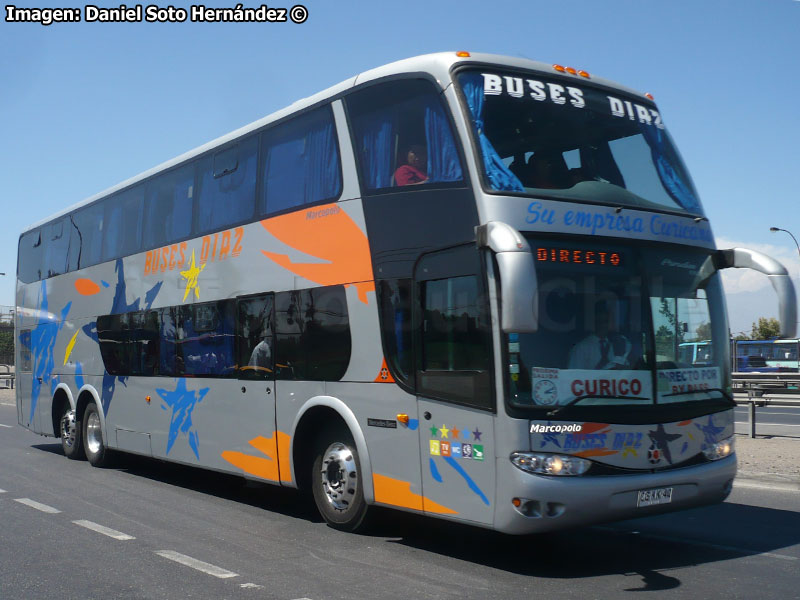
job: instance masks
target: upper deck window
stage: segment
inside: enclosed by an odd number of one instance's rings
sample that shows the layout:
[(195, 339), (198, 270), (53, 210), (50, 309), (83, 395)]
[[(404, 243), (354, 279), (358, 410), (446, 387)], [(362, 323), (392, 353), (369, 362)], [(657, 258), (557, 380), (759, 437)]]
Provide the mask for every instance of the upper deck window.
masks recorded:
[(543, 77), (539, 74), (504, 71), (488, 67), (484, 69), (463, 71), (457, 77), (471, 118), (476, 144), (482, 156), (485, 186), (492, 191), (517, 193), (607, 204), (659, 209), (703, 215), (702, 209), (691, 181), (654, 105), (646, 99), (630, 97), (622, 93), (593, 87), (585, 82)]
[(372, 86), (348, 96), (347, 104), (353, 128), (355, 147), (365, 191), (373, 191), (406, 186), (456, 182), (463, 180), (461, 164), (448, 119), (436, 89), (430, 82), (422, 80), (401, 80)]

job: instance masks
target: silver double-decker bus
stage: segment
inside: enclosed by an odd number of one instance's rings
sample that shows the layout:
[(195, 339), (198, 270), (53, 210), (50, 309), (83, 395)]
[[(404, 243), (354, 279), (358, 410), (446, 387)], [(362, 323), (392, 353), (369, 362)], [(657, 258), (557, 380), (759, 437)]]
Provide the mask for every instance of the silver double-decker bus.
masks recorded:
[[(117, 452), (133, 453), (294, 488), (312, 495), (325, 521), (341, 530), (359, 530), (377, 505), (520, 534), (654, 514), (723, 501), (730, 492), (736, 469), (727, 319), (719, 271), (736, 266), (768, 273), (778, 295), (785, 337), (795, 337), (796, 299), (785, 269), (769, 257), (743, 249), (719, 250), (691, 180), (652, 98), (581, 70), (514, 58), (456, 52), (417, 57), (370, 70), (83, 201), (25, 230), (20, 236), (16, 311), (18, 423), (41, 435), (60, 437), (65, 456), (105, 467)], [(680, 345), (710, 339), (706, 361), (682, 362)]]

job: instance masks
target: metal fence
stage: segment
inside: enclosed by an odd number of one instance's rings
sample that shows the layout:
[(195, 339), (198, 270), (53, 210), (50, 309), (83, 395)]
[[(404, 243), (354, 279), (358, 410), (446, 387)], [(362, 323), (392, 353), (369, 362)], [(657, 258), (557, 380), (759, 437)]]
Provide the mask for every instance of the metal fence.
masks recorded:
[(778, 372), (776, 373), (733, 373), (733, 385), (734, 397), (738, 405), (748, 405), (749, 419), (749, 436), (753, 439), (756, 435), (756, 411), (757, 407), (778, 406), (800, 407), (800, 373)]

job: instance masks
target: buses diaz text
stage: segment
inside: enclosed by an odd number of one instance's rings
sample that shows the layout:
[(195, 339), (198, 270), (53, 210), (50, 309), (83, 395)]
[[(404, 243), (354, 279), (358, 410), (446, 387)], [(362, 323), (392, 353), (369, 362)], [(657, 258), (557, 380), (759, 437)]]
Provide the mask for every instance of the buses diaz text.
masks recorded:
[(191, 5), (188, 10), (170, 5), (165, 7), (153, 4), (144, 6), (139, 4), (128, 7), (124, 4), (114, 7), (101, 7), (94, 5), (85, 5), (82, 12), (80, 8), (23, 8), (12, 5), (6, 5), (5, 22), (15, 22), (38, 23), (45, 26), (63, 22), (134, 22), (184, 22), (188, 20), (194, 22), (287, 22), (287, 8), (273, 8), (266, 5), (244, 8), (241, 3), (231, 8), (212, 8), (201, 5)]

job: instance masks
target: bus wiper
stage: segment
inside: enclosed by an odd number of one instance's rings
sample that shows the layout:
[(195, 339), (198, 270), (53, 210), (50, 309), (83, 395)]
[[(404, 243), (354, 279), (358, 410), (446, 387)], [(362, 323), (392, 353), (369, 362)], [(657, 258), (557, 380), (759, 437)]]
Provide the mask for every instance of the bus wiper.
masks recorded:
[(707, 388), (705, 389), (689, 390), (667, 394), (663, 395), (663, 397), (670, 397), (682, 395), (706, 392), (704, 393), (714, 392), (718, 392), (722, 395), (724, 399), (731, 403), (732, 405), (736, 406), (736, 402), (727, 391), (722, 388)]
[(552, 417), (588, 398), (601, 399), (611, 399), (634, 400), (651, 400), (651, 398), (614, 395), (603, 395), (601, 396), (593, 394), (586, 394), (575, 398), (565, 405), (550, 411), (545, 416)]

